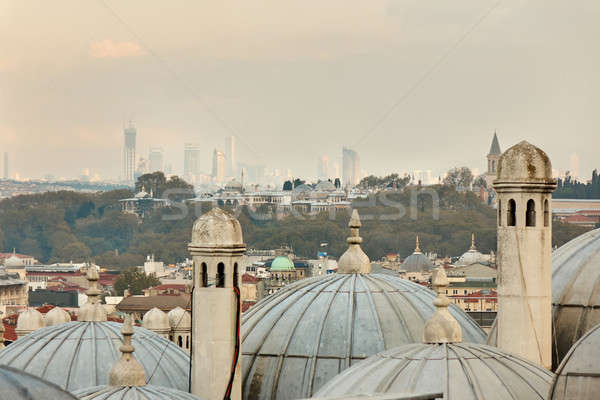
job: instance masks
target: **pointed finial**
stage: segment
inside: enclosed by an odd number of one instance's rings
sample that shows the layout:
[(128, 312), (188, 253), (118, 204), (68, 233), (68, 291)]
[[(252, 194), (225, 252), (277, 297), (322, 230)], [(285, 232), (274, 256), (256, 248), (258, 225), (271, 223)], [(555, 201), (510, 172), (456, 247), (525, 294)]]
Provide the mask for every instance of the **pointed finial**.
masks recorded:
[(346, 239), (349, 246), (345, 253), (340, 258), (338, 262), (338, 273), (349, 274), (355, 273), (366, 274), (370, 273), (370, 261), (368, 257), (364, 252), (360, 246), (362, 239), (359, 235), (359, 230), (362, 224), (361, 224), (358, 211), (354, 209), (351, 216), (349, 224), (350, 232), (350, 236)]
[(454, 317), (450, 313), (448, 309), (450, 301), (446, 295), (445, 291), (449, 285), (448, 279), (444, 269), (440, 267), (433, 272), (432, 277), (432, 285), (437, 294), (437, 296), (433, 303), (436, 308), (433, 315), (426, 323), (424, 329), (424, 343), (456, 343), (462, 341), (462, 332), (460, 326)]
[(475, 235), (476, 234), (472, 233), (471, 248), (469, 249), (474, 250), (476, 250), (475, 241)]
[(123, 342), (119, 349), (122, 354), (121, 359), (111, 368), (109, 375), (109, 385), (117, 387), (120, 386), (145, 386), (146, 382), (145, 371), (143, 367), (132, 355), (135, 349), (132, 344), (132, 336), (134, 332), (131, 314), (126, 314), (121, 332), (123, 336)]
[(89, 288), (85, 292), (88, 298), (86, 303), (80, 308), (78, 316), (78, 321), (91, 322), (107, 321), (107, 313), (100, 300), (100, 296), (102, 292), (98, 287), (99, 273), (96, 265), (90, 265), (87, 270), (86, 275), (89, 284)]
[(416, 247), (414, 251), (416, 253), (420, 253), (421, 251), (419, 244), (419, 237), (417, 234), (416, 239)]

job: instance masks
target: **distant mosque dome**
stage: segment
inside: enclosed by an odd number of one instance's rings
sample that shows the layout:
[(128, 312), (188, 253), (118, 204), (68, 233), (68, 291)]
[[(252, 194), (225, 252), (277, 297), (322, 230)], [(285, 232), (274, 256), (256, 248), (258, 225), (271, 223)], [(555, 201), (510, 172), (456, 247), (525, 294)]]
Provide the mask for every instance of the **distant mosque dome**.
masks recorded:
[(194, 222), (192, 233), (192, 245), (200, 244), (204, 247), (219, 247), (235, 245), (239, 246), (243, 245), (242, 230), (239, 221), (225, 211), (219, 208), (212, 208), (211, 210), (200, 217)]
[(456, 263), (456, 266), (467, 266), (478, 263), (482, 263), (487, 261), (485, 256), (476, 249), (475, 242), (475, 238), (473, 233), (472, 237), (471, 248), (466, 252), (462, 255)]
[(236, 180), (234, 179), (231, 180), (231, 181), (226, 184), (224, 189), (227, 191), (235, 191), (242, 192), (242, 184)]
[(333, 183), (329, 181), (321, 181), (319, 182), (318, 182), (315, 188), (316, 191), (329, 192), (336, 191), (337, 189)]
[[(600, 229), (596, 229), (579, 236), (560, 247), (552, 253), (552, 292), (553, 314), (553, 368), (556, 368), (574, 344), (600, 321), (600, 293), (597, 289), (597, 283), (600, 279)], [(488, 344), (495, 345), (497, 341), (497, 333), (495, 322), (489, 334)]]
[(164, 337), (168, 337), (170, 329), (169, 319), (166, 313), (156, 307), (155, 307), (150, 310), (144, 314), (143, 319), (142, 326), (146, 329), (150, 330)]
[(419, 239), (417, 236), (416, 243), (416, 247), (413, 253), (404, 260), (399, 269), (408, 272), (421, 272), (433, 270), (434, 266), (431, 260), (421, 252), (419, 245)]
[(60, 307), (54, 307), (53, 309), (46, 313), (44, 320), (46, 326), (53, 326), (63, 324), (61, 323), (71, 322), (71, 318), (70, 314)]
[(294, 271), (295, 269), (293, 262), (286, 256), (278, 256), (271, 262), (270, 271), (274, 272), (289, 271)]
[(314, 189), (310, 186), (306, 184), (302, 184), (296, 187), (295, 187), (293, 191), (296, 193), (308, 192), (312, 192)]
[(549, 390), (553, 374), (540, 366), (521, 358), (501, 351), (493, 347), (472, 343), (462, 343), (462, 334), (460, 326), (448, 312), (450, 301), (445, 294), (445, 290), (448, 286), (448, 280), (442, 268), (434, 272), (432, 282), (438, 293), (435, 303), (436, 311), (425, 325), (424, 343), (408, 344), (382, 352), (354, 365), (331, 380), (315, 394), (315, 397), (346, 398), (363, 396), (401, 393), (407, 396), (434, 393), (443, 393), (441, 398), (451, 400), (498, 399), (544, 400)]
[(598, 399), (598, 392), (600, 380), (600, 365), (598, 361), (600, 358), (600, 325), (598, 325), (589, 331), (575, 344), (564, 358), (556, 372), (548, 398), (548, 400), (594, 400)]
[(76, 397), (65, 391), (56, 385), (24, 372), (4, 365), (0, 366), (0, 392), (2, 399), (19, 400), (76, 400)]
[[(425, 287), (397, 277), (381, 274), (371, 274), (369, 260), (361, 256), (358, 213), (353, 213), (350, 224), (349, 250), (340, 258), (338, 273), (301, 280), (286, 286), (259, 302), (242, 315), (242, 390), (244, 399), (285, 399), (308, 398), (337, 374), (355, 363), (381, 351), (405, 344), (419, 342), (423, 339), (425, 321), (433, 314), (434, 293)], [(451, 305), (450, 312), (460, 324), (467, 339), (472, 342), (484, 343), (486, 336), (482, 329), (457, 306)]]
[(182, 308), (178, 306), (167, 313), (169, 324), (172, 329), (181, 329), (179, 330), (191, 329), (192, 323), (191, 314)]
[(14, 251), (13, 249), (13, 254), (8, 258), (4, 261), (4, 266), (7, 268), (12, 268), (10, 269), (19, 268), (24, 268), (25, 266), (24, 261), (16, 255), (15, 249)]
[(497, 180), (500, 184), (503, 181), (524, 181), (539, 180), (544, 181), (552, 179), (552, 168), (550, 159), (544, 151), (526, 141), (522, 141), (504, 152), (498, 161), (497, 176)]
[[(19, 339), (0, 351), (0, 365), (7, 365), (24, 371), (56, 384), (65, 390), (72, 391), (107, 384), (109, 371), (111, 367), (120, 356), (119, 349), (122, 339), (120, 332), (122, 324), (115, 322), (69, 322), (59, 325), (39, 329)], [(148, 383), (155, 385), (173, 388), (184, 391), (188, 391), (189, 355), (173, 343), (155, 333), (143, 328), (136, 327), (133, 342), (135, 346), (137, 359), (141, 363), (150, 379)]]

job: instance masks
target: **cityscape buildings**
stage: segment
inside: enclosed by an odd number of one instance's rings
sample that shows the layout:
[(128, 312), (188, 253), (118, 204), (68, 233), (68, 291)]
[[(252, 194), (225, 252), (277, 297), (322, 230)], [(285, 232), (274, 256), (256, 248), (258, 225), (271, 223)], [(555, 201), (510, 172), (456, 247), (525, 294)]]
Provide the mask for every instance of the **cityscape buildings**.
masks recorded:
[(155, 147), (150, 149), (149, 158), (149, 171), (154, 172), (159, 171), (164, 172), (164, 165), (163, 152), (162, 148)]
[(324, 155), (320, 155), (318, 159), (317, 168), (317, 178), (320, 180), (326, 180), (330, 178), (329, 164), (329, 160), (328, 156)]
[(184, 143), (184, 178), (192, 183), (194, 183), (200, 174), (200, 153), (201, 149), (199, 145), (192, 143)]
[(219, 150), (215, 149), (213, 153), (212, 176), (215, 183), (220, 183), (224, 182), (225, 177), (226, 159), (225, 153)]
[(124, 130), (124, 144), (123, 148), (122, 171), (122, 180), (129, 183), (133, 183), (136, 167), (136, 139), (137, 133), (136, 129), (131, 121), (128, 126)]
[(227, 164), (227, 168), (226, 172), (227, 176), (231, 177), (235, 177), (237, 175), (236, 154), (236, 140), (235, 136), (228, 136), (226, 139), (226, 147), (227, 155), (226, 153)]
[(343, 167), (342, 176), (342, 181), (345, 186), (353, 186), (357, 185), (360, 181), (360, 163), (358, 153), (350, 148), (344, 147), (342, 150), (342, 169)]

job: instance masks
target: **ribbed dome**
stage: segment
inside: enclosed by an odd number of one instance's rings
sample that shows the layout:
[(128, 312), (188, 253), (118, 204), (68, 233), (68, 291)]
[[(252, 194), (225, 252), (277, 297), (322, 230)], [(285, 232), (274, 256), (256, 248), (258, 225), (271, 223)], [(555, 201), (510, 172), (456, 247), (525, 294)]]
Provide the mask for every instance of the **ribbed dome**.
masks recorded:
[(38, 311), (36, 309), (30, 308), (19, 314), (17, 321), (16, 329), (17, 336), (21, 332), (27, 333), (32, 332), (41, 328), (44, 327), (44, 318), (42, 314)]
[(499, 159), (497, 171), (498, 171), (497, 183), (515, 181), (552, 181), (552, 167), (550, 159), (544, 151), (526, 141), (523, 141), (505, 151)]
[(336, 191), (336, 187), (335, 186), (332, 182), (328, 181), (322, 181), (318, 183), (317, 184), (315, 188), (316, 191), (324, 191), (329, 192)]
[(294, 271), (295, 269), (293, 262), (287, 257), (285, 256), (278, 256), (273, 260), (271, 264), (270, 271), (275, 271), (273, 272), (282, 271)]
[(466, 252), (462, 255), (456, 263), (456, 266), (468, 266), (473, 264), (485, 262), (486, 260), (484, 255), (478, 251), (475, 245), (475, 237), (473, 233), (472, 237), (471, 248)]
[[(245, 399), (307, 398), (340, 372), (357, 362), (381, 351), (409, 343), (422, 342), (425, 321), (433, 314), (435, 294), (427, 288), (399, 278), (380, 274), (334, 274), (301, 280), (288, 286), (259, 302), (244, 314), (242, 322), (242, 341), (243, 391)], [(449, 308), (461, 326), (464, 340), (483, 344), (486, 336), (479, 326), (455, 305)]]
[(19, 370), (5, 366), (0, 366), (0, 398), (14, 400), (77, 400), (74, 396), (55, 385)]
[(63, 324), (61, 323), (71, 322), (70, 314), (60, 307), (55, 307), (47, 313), (46, 312), (45, 319), (45, 326), (53, 326)]
[(400, 269), (407, 272), (418, 272), (429, 271), (434, 268), (433, 264), (430, 259), (420, 252), (415, 252), (406, 258), (402, 264), (401, 263)]
[[(114, 322), (70, 322), (60, 325), (39, 329), (21, 338), (0, 352), (0, 364), (20, 369), (54, 383), (65, 389), (70, 391), (108, 384), (109, 371), (121, 355), (119, 349), (122, 339), (120, 331), (122, 324)], [(137, 359), (145, 369), (150, 384), (186, 391), (188, 387), (189, 355), (173, 343), (146, 329), (136, 327), (133, 342)]]
[(228, 213), (219, 208), (212, 208), (211, 210), (200, 217), (194, 222), (192, 233), (192, 241), (191, 246), (211, 247), (244, 246), (241, 226), (238, 220)]
[(124, 387), (99, 386), (81, 390), (75, 391), (72, 393), (81, 400), (199, 400), (200, 398), (189, 393), (169, 388), (150, 385), (136, 387), (122, 386)]
[(478, 344), (462, 343), (450, 344), (411, 344), (380, 353), (352, 367), (333, 379), (318, 392), (315, 397), (336, 396), (381, 393), (401, 393), (413, 394), (442, 392), (445, 400), (545, 400), (553, 377), (552, 373), (524, 359), (502, 352), (496, 348)]
[[(553, 367), (556, 368), (563, 358), (579, 338), (600, 322), (600, 291), (598, 290), (600, 282), (600, 228), (588, 232), (570, 241), (553, 252), (552, 268), (553, 324)], [(497, 338), (497, 332), (494, 324), (490, 332), (488, 343), (495, 346)]]
[(158, 308), (155, 307), (144, 314), (142, 326), (147, 329), (154, 331), (161, 331), (165, 330), (169, 332), (170, 328), (169, 320), (167, 314)]
[(585, 334), (571, 349), (565, 357), (557, 370), (548, 399), (549, 400), (594, 400), (598, 399), (600, 387), (600, 365), (598, 361), (600, 358), (600, 325), (597, 326)]
[(167, 313), (169, 324), (172, 329), (178, 329), (180, 330), (191, 329), (192, 323), (191, 316), (189, 312), (178, 306)]

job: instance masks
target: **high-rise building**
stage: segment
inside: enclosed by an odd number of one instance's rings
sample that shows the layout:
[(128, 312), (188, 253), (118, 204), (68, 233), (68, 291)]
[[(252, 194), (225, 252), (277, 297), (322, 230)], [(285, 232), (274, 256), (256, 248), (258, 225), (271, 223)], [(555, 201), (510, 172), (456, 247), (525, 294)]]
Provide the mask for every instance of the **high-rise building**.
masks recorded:
[(318, 179), (325, 180), (329, 179), (330, 178), (329, 169), (329, 161), (328, 156), (324, 155), (323, 155), (318, 158), (317, 169), (317, 175)]
[(136, 166), (136, 137), (137, 133), (136, 129), (130, 121), (129, 126), (124, 129), (124, 138), (123, 157), (122, 180), (131, 183), (134, 181), (134, 178)]
[(149, 168), (150, 172), (154, 172), (159, 171), (164, 172), (163, 161), (163, 150), (160, 148), (152, 148), (150, 149), (149, 158)]
[(343, 158), (342, 162), (343, 174), (342, 179), (345, 186), (349, 185), (354, 186), (358, 184), (360, 180), (360, 164), (359, 157), (356, 151), (349, 148), (343, 147)]
[(235, 136), (230, 136), (226, 138), (226, 150), (228, 153), (226, 154), (227, 162), (227, 176), (233, 177), (237, 175), (236, 156), (236, 151), (235, 147), (236, 145), (235, 140)]
[(192, 143), (185, 143), (184, 148), (184, 179), (194, 182), (197, 178), (200, 173), (200, 146)]
[(219, 183), (224, 181), (225, 175), (226, 159), (225, 155), (222, 151), (215, 149), (213, 155), (212, 176), (215, 182)]
[(9, 168), (8, 153), (6, 152), (4, 152), (4, 163), (3, 176), (5, 180), (9, 179)]

